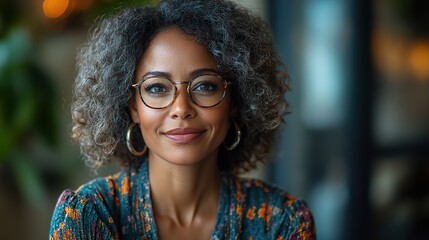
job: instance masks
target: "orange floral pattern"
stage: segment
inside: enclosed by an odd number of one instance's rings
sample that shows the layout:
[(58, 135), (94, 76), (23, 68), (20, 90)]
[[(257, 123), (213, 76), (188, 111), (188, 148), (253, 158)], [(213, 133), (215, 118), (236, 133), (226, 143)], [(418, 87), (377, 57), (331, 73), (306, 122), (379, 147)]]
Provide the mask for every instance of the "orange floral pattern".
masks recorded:
[[(158, 239), (155, 221), (153, 216), (148, 173), (148, 164), (146, 160), (139, 169), (127, 169), (113, 176), (94, 180), (73, 191), (67, 190), (62, 193), (53, 214), (49, 236), (50, 240), (67, 239)], [(211, 240), (231, 239), (315, 240), (315, 229), (312, 215), (305, 203), (280, 189), (258, 180), (250, 179), (242, 179), (234, 176), (223, 174), (216, 223), (212, 235)]]
[(248, 209), (246, 216), (247, 219), (252, 220), (254, 219), (256, 214), (255, 215), (255, 211), (256, 207), (254, 205), (253, 207)]

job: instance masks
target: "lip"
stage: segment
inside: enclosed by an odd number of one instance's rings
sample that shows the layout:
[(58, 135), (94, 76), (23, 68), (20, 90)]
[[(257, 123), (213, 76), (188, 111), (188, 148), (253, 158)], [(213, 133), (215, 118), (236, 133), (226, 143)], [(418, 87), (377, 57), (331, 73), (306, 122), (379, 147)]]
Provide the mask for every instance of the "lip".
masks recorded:
[(201, 137), (201, 135), (206, 131), (202, 129), (190, 128), (176, 128), (166, 131), (164, 134), (165, 136), (175, 143), (182, 144), (190, 143), (196, 140)]

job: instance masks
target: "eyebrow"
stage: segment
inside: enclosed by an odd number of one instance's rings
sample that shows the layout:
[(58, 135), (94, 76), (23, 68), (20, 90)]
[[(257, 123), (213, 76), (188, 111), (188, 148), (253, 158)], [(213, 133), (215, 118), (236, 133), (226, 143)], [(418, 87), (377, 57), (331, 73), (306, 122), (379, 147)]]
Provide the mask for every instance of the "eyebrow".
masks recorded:
[[(191, 79), (197, 77), (201, 75), (208, 74), (216, 74), (220, 75), (220, 74), (217, 70), (210, 68), (203, 68), (201, 69), (197, 69), (191, 72), (190, 77)], [(160, 71), (149, 71), (142, 76), (141, 79), (144, 79), (149, 77), (156, 76), (164, 77), (170, 79), (172, 79), (172, 75), (168, 72)]]
[(217, 70), (209, 68), (201, 68), (203, 69), (198, 69), (193, 71), (192, 73), (191, 71), (191, 78), (194, 78), (201, 75), (209, 73), (213, 74), (217, 74), (220, 75), (220, 74)]
[(140, 78), (143, 79), (154, 76), (159, 76), (164, 77), (170, 79), (171, 79), (172, 75), (170, 73), (161, 71), (150, 71), (146, 73)]

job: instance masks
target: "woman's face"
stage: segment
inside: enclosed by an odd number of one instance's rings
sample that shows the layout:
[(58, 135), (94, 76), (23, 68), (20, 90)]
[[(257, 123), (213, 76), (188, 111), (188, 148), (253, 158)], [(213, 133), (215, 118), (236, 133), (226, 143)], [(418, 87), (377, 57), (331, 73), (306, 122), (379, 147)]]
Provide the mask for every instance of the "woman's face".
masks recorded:
[[(229, 127), (232, 110), (230, 93), (227, 93), (222, 102), (212, 108), (202, 108), (192, 102), (187, 91), (188, 84), (177, 84), (177, 96), (171, 105), (163, 109), (154, 109), (147, 106), (141, 100), (137, 91), (135, 92), (134, 99), (130, 107), (131, 116), (134, 122), (139, 123), (145, 143), (149, 150), (149, 158), (154, 159), (160, 159), (178, 165), (189, 165), (201, 163), (205, 161), (217, 161), (218, 146), (223, 142)], [(198, 72), (205, 71), (211, 73), (217, 70), (217, 64), (206, 48), (202, 45), (194, 41), (192, 37), (172, 28), (158, 33), (151, 42), (137, 65), (135, 83), (139, 82), (143, 77), (154, 73), (168, 76), (173, 82), (186, 82), (192, 79)]]

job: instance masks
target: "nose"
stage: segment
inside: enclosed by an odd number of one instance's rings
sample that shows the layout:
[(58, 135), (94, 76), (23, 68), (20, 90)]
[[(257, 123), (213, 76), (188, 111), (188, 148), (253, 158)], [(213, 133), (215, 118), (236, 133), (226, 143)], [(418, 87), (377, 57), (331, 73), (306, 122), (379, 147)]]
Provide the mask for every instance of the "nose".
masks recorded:
[(182, 84), (184, 85), (179, 85), (177, 88), (177, 95), (170, 109), (170, 117), (174, 119), (185, 119), (194, 117), (196, 113), (195, 109), (188, 94), (187, 89), (187, 84)]

